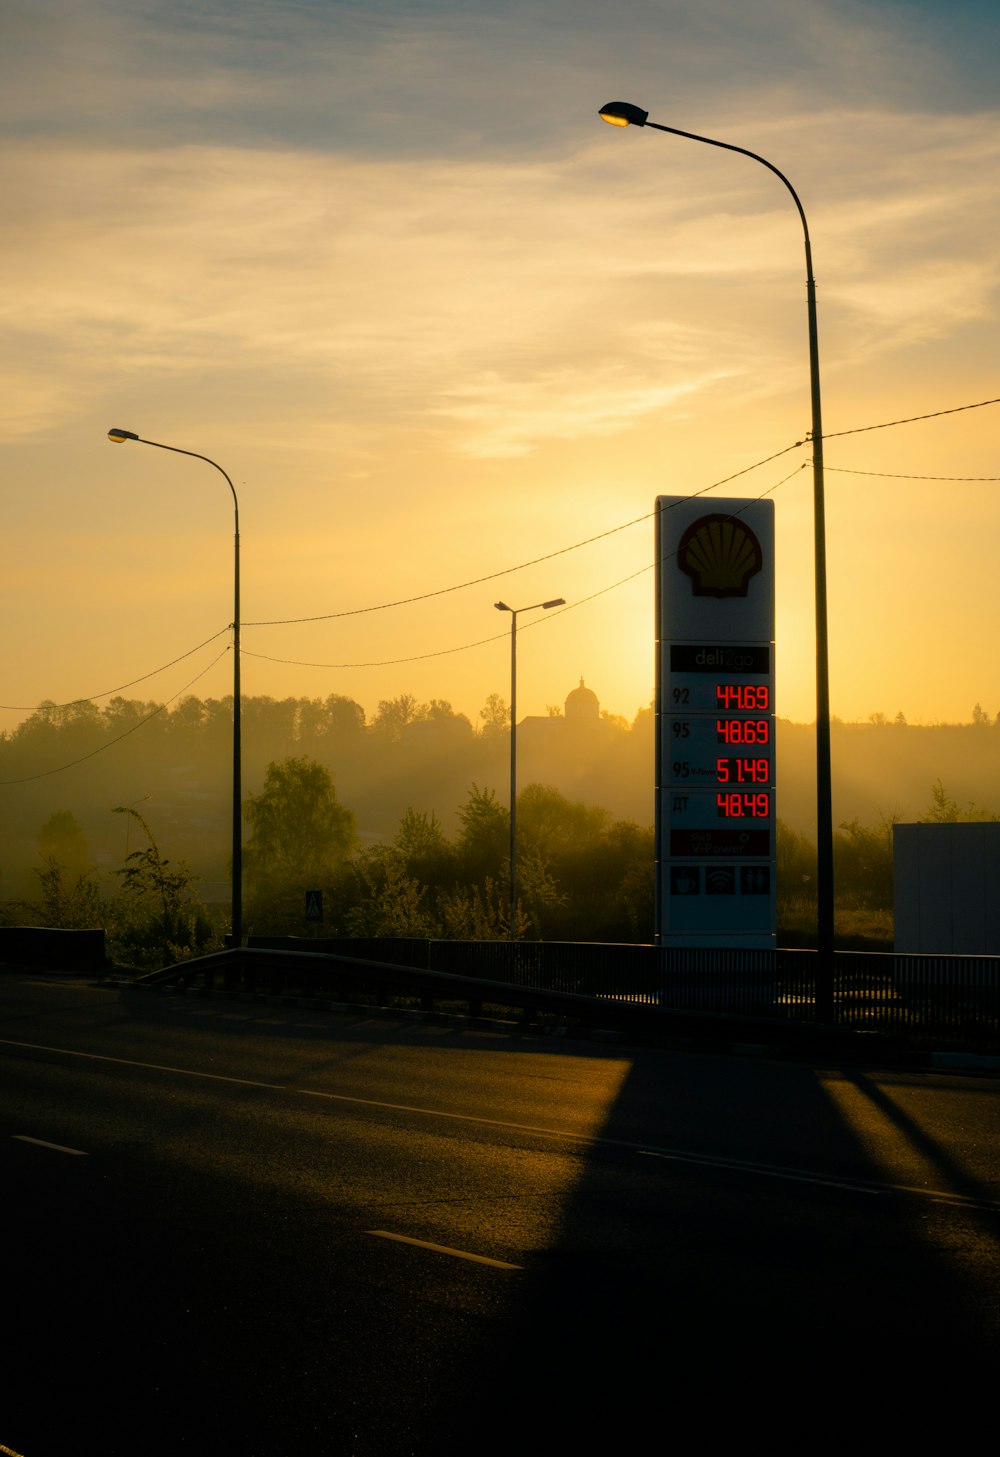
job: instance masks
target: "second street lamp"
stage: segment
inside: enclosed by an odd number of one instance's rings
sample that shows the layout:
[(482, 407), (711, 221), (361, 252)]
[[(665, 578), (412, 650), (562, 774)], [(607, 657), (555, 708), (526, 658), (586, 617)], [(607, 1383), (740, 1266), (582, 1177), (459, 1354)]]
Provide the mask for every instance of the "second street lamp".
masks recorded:
[(133, 432), (115, 427), (108, 431), (108, 439), (114, 443), (134, 441), (188, 456), (208, 463), (224, 477), (232, 494), (235, 524), (234, 539), (233, 688), (232, 813), (232, 881), (231, 938), (234, 946), (239, 947), (242, 941), (242, 860), (241, 789), (241, 693), (240, 670), (240, 547), (238, 498), (232, 481), (224, 469), (210, 458), (195, 452), (144, 439)]
[(810, 384), (812, 417), (810, 434), (812, 449), (814, 496), (814, 562), (815, 590), (817, 849), (817, 939), (818, 951), (817, 1012), (822, 1020), (832, 1020), (832, 982), (834, 915), (833, 882), (833, 840), (825, 517), (823, 447), (815, 278), (807, 220), (801, 201), (788, 178), (765, 158), (745, 148), (649, 121), (647, 111), (631, 103), (613, 102), (602, 107), (599, 114), (608, 123), (622, 128), (634, 124), (744, 155), (764, 166), (782, 181), (794, 203), (802, 225), (805, 250)]
[(550, 600), (515, 610), (502, 601), (495, 603), (495, 609), (511, 613), (511, 697), (510, 784), (510, 918), (509, 932), (510, 939), (516, 939), (517, 905), (517, 844), (516, 821), (517, 778), (516, 759), (516, 646), (517, 618), (520, 613), (541, 609), (546, 610), (566, 604), (564, 598)]

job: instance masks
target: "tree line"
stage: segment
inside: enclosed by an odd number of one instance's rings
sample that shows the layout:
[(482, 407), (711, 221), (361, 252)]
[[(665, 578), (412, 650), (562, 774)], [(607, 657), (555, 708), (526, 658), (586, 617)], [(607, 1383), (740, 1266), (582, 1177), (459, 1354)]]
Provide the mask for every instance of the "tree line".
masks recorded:
[[(458, 834), (448, 837), (435, 813), (407, 808), (390, 840), (361, 844), (354, 813), (341, 803), (328, 769), (305, 756), (270, 763), (260, 792), (244, 798), (244, 923), (248, 934), (306, 934), (487, 939), (517, 937), (647, 942), (653, 935), (653, 832), (539, 784), (528, 785), (518, 797), (519, 895), (513, 929), (508, 894), (510, 819), (493, 790), (473, 784), (457, 811)], [(81, 827), (69, 811), (54, 813), (39, 830), (35, 897), (4, 903), (4, 918), (58, 926), (106, 925), (111, 955), (128, 965), (147, 967), (201, 953), (220, 944), (227, 925), (220, 909), (214, 917), (198, 898), (196, 877), (187, 862), (166, 857), (147, 818), (134, 807), (117, 806), (139, 841), (113, 873), (117, 893), (104, 893)], [(321, 928), (306, 915), (306, 892), (321, 891), (325, 918)]]
[[(93, 704), (43, 705), (0, 743), (0, 802), (5, 832), (0, 848), (0, 894), (24, 893), (34, 854), (34, 837), (48, 815), (70, 805), (85, 829), (100, 865), (116, 863), (118, 836), (108, 824), (108, 805), (138, 804), (163, 837), (209, 881), (225, 878), (232, 730), (232, 699), (186, 699), (172, 708), (120, 698), (99, 709)], [(441, 816), (448, 835), (458, 831), (457, 809), (472, 782), (501, 792), (508, 776), (510, 740), (507, 703), (499, 694), (491, 694), (474, 723), (443, 700), (419, 701), (408, 693), (381, 702), (369, 718), (355, 700), (334, 693), (323, 699), (245, 697), (242, 703), (243, 786), (258, 792), (269, 764), (293, 757), (315, 759), (329, 771), (355, 814), (363, 841), (390, 839), (406, 807)], [(526, 779), (551, 784), (569, 797), (611, 806), (613, 816), (647, 823), (652, 817), (652, 727), (648, 709), (632, 728), (616, 718), (601, 718), (593, 735), (573, 733), (525, 733), (518, 739)]]
[[(653, 940), (654, 848), (652, 829), (614, 818), (599, 806), (571, 800), (550, 786), (530, 784), (518, 796), (519, 893), (513, 926), (508, 898), (510, 813), (491, 789), (472, 784), (457, 812), (458, 833), (449, 838), (435, 813), (407, 808), (390, 839), (362, 845), (353, 812), (340, 801), (330, 771), (309, 757), (292, 757), (269, 764), (261, 791), (245, 798), (244, 921), (249, 934), (482, 939), (529, 938), (612, 942)], [(82, 829), (70, 811), (54, 813), (38, 831), (35, 898), (4, 903), (5, 921), (29, 918), (44, 926), (106, 926), (112, 958), (130, 966), (152, 967), (219, 947), (226, 927), (220, 907), (213, 913), (201, 902), (191, 866), (165, 856), (149, 822), (134, 806), (115, 806), (128, 831), (122, 864), (114, 873), (116, 894), (103, 891)], [(892, 815), (868, 826), (856, 820), (842, 824), (835, 837), (834, 858), (839, 930), (845, 935), (892, 942)], [(816, 844), (779, 821), (777, 831), (779, 940), (794, 941), (799, 926), (811, 929), (815, 917)], [(936, 780), (922, 821), (994, 820), (999, 817), (973, 802), (959, 803)], [(306, 893), (322, 892), (323, 924), (307, 915)]]

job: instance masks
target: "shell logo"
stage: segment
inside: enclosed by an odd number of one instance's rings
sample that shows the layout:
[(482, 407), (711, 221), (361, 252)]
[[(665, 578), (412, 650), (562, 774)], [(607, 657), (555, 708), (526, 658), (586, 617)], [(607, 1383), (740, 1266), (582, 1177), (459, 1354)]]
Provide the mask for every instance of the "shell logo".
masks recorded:
[(763, 553), (756, 535), (739, 516), (718, 513), (701, 517), (686, 529), (680, 541), (677, 554), (677, 565), (691, 578), (693, 596), (746, 597), (750, 578), (762, 570)]

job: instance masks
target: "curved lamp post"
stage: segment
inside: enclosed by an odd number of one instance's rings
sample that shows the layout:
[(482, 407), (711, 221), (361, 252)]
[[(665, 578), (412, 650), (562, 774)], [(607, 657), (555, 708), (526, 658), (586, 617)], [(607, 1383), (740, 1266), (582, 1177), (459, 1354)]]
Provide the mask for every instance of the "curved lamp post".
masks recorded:
[(565, 599), (558, 598), (518, 609), (512, 608), (502, 601), (494, 603), (495, 609), (511, 613), (511, 688), (510, 793), (510, 939), (516, 939), (517, 872), (516, 867), (517, 838), (516, 833), (516, 804), (517, 782), (516, 759), (516, 646), (517, 618), (520, 613), (541, 609), (546, 610), (565, 604)]
[(648, 112), (631, 103), (612, 102), (601, 108), (600, 117), (614, 126), (648, 126), (654, 129), (744, 155), (760, 163), (781, 180), (793, 200), (802, 225), (805, 249), (810, 376), (812, 417), (811, 438), (813, 457), (814, 513), (816, 677), (817, 718), (816, 723), (817, 836), (817, 931), (818, 951), (817, 1014), (824, 1020), (831, 1020), (834, 912), (833, 889), (833, 840), (825, 522), (823, 447), (815, 282), (808, 225), (800, 199), (788, 178), (765, 158), (745, 148), (649, 121)]
[(235, 525), (234, 543), (233, 692), (233, 739), (232, 844), (232, 891), (231, 932), (233, 944), (238, 947), (242, 940), (242, 839), (241, 816), (241, 695), (240, 672), (240, 583), (239, 510), (237, 494), (229, 476), (218, 463), (203, 455), (139, 437), (136, 433), (113, 427), (108, 433), (108, 439), (114, 443), (134, 441), (199, 459), (212, 466), (225, 478), (233, 498)]

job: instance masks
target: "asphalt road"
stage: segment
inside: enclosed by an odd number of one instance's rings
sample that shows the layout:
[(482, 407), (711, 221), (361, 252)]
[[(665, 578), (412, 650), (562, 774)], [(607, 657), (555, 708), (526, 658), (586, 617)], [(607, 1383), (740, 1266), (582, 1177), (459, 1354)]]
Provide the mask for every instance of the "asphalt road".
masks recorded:
[(66, 978), (0, 976), (0, 1176), (5, 1194), (4, 1359), (0, 1443), (27, 1457), (174, 1453), (352, 1457), (642, 1447), (680, 1441), (826, 1445), (843, 1435), (871, 1440), (974, 1434), (980, 1411), (993, 1411), (1000, 1347), (1000, 1083), (975, 1077), (889, 1074), (568, 1043), (520, 1034), (232, 1001), (125, 993)]

